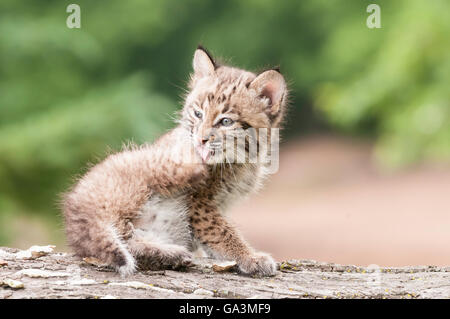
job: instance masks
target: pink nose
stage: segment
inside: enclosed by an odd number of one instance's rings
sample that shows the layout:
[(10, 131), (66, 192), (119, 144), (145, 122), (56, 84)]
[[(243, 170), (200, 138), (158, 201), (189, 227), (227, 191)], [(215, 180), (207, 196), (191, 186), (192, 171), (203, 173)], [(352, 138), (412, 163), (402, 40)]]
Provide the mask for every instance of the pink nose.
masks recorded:
[(204, 136), (200, 139), (202, 145), (206, 144), (209, 140), (214, 141), (215, 137), (215, 135), (211, 133), (209, 134), (208, 134)]

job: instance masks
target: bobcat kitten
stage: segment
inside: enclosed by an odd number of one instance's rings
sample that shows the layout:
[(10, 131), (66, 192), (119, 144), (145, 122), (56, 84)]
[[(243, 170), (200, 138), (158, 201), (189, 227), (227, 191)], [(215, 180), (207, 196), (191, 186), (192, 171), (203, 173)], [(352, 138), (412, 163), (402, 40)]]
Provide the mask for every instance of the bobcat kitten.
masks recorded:
[[(193, 62), (193, 72), (178, 125), (151, 145), (134, 146), (109, 156), (102, 162), (91, 168), (64, 197), (62, 205), (68, 243), (78, 255), (95, 257), (112, 266), (123, 276), (133, 273), (137, 267), (142, 269), (185, 266), (190, 264), (191, 251), (200, 246), (214, 257), (236, 260), (241, 272), (250, 275), (275, 275), (277, 265), (269, 255), (254, 251), (243, 239), (223, 214), (229, 203), (257, 189), (267, 174), (266, 163), (231, 163), (227, 158), (225, 136), (249, 128), (278, 128), (285, 112), (287, 91), (284, 77), (276, 70), (270, 70), (257, 74), (216, 63), (206, 50), (200, 47), (195, 52)], [(196, 155), (195, 161), (182, 161), (186, 151)], [(246, 145), (245, 152), (250, 151)]]

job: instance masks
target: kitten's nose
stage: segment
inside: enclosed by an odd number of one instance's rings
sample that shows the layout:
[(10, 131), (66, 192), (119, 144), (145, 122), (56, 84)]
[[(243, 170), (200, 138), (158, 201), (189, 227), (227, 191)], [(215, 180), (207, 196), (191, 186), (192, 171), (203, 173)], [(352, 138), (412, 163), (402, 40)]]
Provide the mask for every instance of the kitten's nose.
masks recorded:
[(203, 145), (207, 143), (210, 139), (212, 143), (213, 140), (214, 142), (215, 136), (214, 134), (209, 134), (207, 135), (206, 135), (201, 138), (201, 142)]

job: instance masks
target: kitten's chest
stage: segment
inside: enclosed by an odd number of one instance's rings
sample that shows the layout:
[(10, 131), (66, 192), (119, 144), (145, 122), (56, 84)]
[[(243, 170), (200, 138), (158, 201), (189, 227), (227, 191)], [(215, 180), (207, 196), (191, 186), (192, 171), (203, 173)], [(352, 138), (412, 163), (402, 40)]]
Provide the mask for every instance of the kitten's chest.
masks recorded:
[(255, 190), (259, 184), (257, 171), (254, 169), (243, 169), (237, 168), (233, 170), (228, 170), (225, 172), (216, 173), (216, 176), (211, 180), (211, 184), (207, 187), (212, 190), (215, 203), (223, 212), (231, 204), (244, 198)]
[(190, 245), (191, 237), (190, 229), (188, 221), (186, 197), (182, 195), (175, 197), (165, 197), (158, 195), (154, 195), (145, 203), (141, 209), (141, 214), (139, 220), (134, 224), (136, 234), (152, 242), (167, 244), (175, 244), (187, 247)]

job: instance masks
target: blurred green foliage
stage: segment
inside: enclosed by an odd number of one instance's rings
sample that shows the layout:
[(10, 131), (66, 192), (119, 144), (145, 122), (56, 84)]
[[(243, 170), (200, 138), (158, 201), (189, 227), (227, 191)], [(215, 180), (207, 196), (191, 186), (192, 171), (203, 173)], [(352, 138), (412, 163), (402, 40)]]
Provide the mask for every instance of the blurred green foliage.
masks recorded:
[[(376, 153), (380, 162), (395, 167), (420, 160), (444, 160), (450, 158), (450, 118), (449, 95), (450, 73), (450, 4), (447, 0), (359, 1), (330, 0), (290, 1), (251, 0), (247, 1), (167, 0), (128, 0), (68, 1), (2, 0), (0, 4), (0, 173), (0, 244), (7, 243), (11, 235), (5, 217), (15, 213), (35, 213), (56, 216), (58, 195), (70, 185), (74, 175), (82, 173), (88, 162), (94, 162), (105, 155), (109, 147), (117, 150), (124, 141), (131, 140), (139, 143), (151, 140), (172, 125), (173, 114), (179, 107), (196, 45), (200, 42), (218, 56), (233, 57), (227, 61), (238, 66), (255, 70), (279, 64), (290, 83), (292, 104), (287, 129), (290, 136), (313, 130), (325, 129), (372, 137), (376, 144)], [(66, 7), (74, 2), (81, 6), (81, 29), (66, 28)], [(366, 6), (374, 1), (381, 6), (381, 29), (368, 29)]]

